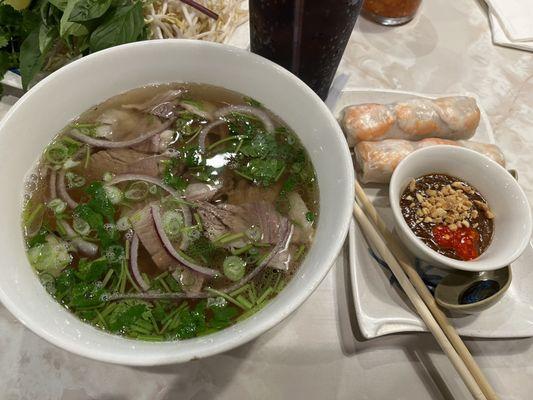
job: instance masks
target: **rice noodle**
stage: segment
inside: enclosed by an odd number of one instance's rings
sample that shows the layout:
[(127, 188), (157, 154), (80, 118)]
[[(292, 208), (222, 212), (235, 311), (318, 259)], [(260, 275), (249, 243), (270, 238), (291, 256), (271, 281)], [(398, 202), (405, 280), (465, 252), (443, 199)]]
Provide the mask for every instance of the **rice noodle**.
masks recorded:
[(223, 43), (227, 42), (237, 27), (244, 23), (248, 20), (248, 12), (242, 6), (246, 4), (245, 0), (197, 0), (195, 1), (218, 15), (218, 19), (213, 19), (202, 12), (177, 0), (157, 0), (144, 7), (145, 22), (149, 27), (152, 38), (177, 38), (198, 39)]
[(267, 113), (257, 108), (249, 106), (243, 105), (233, 105), (224, 107), (217, 110), (214, 117), (222, 118), (229, 114), (234, 113), (242, 113), (251, 115), (259, 119), (263, 124), (267, 132), (272, 133), (274, 130), (274, 126), (270, 118)]
[(66, 134), (77, 140), (95, 147), (106, 148), (120, 148), (129, 147), (141, 143), (157, 134), (161, 133), (173, 124), (176, 118), (172, 118), (167, 120), (158, 127), (133, 139), (128, 140), (124, 141), (114, 141), (97, 139), (83, 134), (74, 129), (71, 130)]
[(57, 177), (57, 190), (61, 199), (66, 202), (68, 206), (72, 209), (76, 208), (79, 205), (76, 201), (71, 198), (67, 191), (65, 183), (65, 175), (66, 171), (65, 169), (61, 169), (58, 174)]
[(144, 279), (141, 274), (138, 265), (138, 256), (139, 240), (138, 236), (134, 233), (131, 244), (130, 251), (130, 264), (131, 268), (134, 278), (139, 285), (143, 291), (147, 291), (149, 288), (149, 286)]

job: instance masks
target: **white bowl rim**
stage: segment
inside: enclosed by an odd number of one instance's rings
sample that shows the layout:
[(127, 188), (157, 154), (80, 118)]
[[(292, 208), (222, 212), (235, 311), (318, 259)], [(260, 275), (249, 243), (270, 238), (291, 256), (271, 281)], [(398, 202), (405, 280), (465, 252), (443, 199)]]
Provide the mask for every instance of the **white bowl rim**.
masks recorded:
[(432, 249), (423, 242), (409, 227), (402, 214), (399, 202), (394, 200), (400, 193), (400, 182), (397, 181), (400, 171), (414, 159), (424, 153), (439, 153), (451, 151), (456, 152), (463, 152), (467, 154), (471, 157), (484, 163), (489, 164), (491, 168), (505, 172), (504, 176), (508, 176), (510, 184), (514, 187), (524, 203), (529, 205), (526, 194), (518, 183), (510, 174), (506, 169), (488, 157), (471, 149), (450, 145), (439, 145), (418, 149), (411, 153), (402, 160), (397, 166), (392, 175), (389, 188), (389, 199), (393, 213), (396, 226), (400, 228), (407, 237), (409, 241), (413, 244), (430, 259), (432, 259), (439, 263), (455, 269), (474, 272), (500, 269), (510, 264), (518, 258), (524, 251), (529, 243), (533, 228), (532, 215), (530, 206), (526, 207), (528, 215), (524, 216), (526, 223), (526, 231), (530, 233), (517, 245), (515, 250), (509, 258), (504, 262), (496, 264), (485, 263), (482, 265), (476, 266), (468, 261), (457, 260), (445, 256)]
[[(214, 344), (199, 346), (194, 352), (186, 350), (183, 354), (167, 355), (145, 355), (121, 354), (85, 347), (76, 342), (56, 336), (24, 314), (13, 300), (8, 297), (0, 285), (0, 301), (21, 323), (39, 336), (51, 343), (72, 353), (92, 359), (121, 365), (142, 366), (149, 366), (179, 363), (206, 357), (224, 352), (249, 342), (280, 323), (291, 314), (313, 293), (331, 269), (347, 235), (351, 218), (355, 180), (355, 175), (349, 149), (341, 129), (333, 114), (319, 96), (300, 79), (284, 68), (261, 56), (233, 46), (211, 42), (188, 39), (160, 39), (130, 43), (106, 49), (81, 58), (65, 66), (46, 77), (35, 85), (17, 101), (0, 121), (0, 132), (8, 121), (17, 111), (27, 99), (61, 74), (93, 59), (101, 57), (109, 53), (139, 47), (160, 45), (199, 46), (210, 48), (221, 48), (238, 56), (254, 58), (274, 69), (276, 73), (291, 80), (310, 97), (314, 99), (314, 103), (321, 109), (334, 128), (331, 133), (339, 141), (342, 148), (342, 159), (336, 159), (346, 174), (348, 189), (338, 203), (339, 222), (336, 235), (332, 237), (330, 251), (324, 259), (322, 272), (293, 296), (291, 302), (282, 310), (247, 327), (245, 332), (240, 335), (235, 334), (229, 339), (222, 341), (215, 346)], [(157, 348), (158, 342), (150, 343), (140, 342)], [(134, 344), (140, 344), (136, 340), (121, 338)], [(208, 336), (212, 337), (231, 328), (230, 327)], [(249, 318), (233, 326), (249, 322), (253, 318)], [(265, 312), (269, 305), (254, 315)], [(80, 320), (79, 323), (97, 329)], [(163, 344), (170, 342), (159, 342)]]

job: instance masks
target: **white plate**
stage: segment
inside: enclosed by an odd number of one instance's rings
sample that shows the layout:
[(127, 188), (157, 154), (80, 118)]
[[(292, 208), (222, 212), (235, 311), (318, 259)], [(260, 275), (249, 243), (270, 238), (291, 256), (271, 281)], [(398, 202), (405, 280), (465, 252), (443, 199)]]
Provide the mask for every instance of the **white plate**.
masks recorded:
[[(349, 233), (350, 266), (355, 309), (361, 333), (367, 339), (393, 333), (426, 331), (425, 325), (410, 306), (407, 299), (395, 283), (389, 270), (379, 264), (372, 256), (368, 246), (356, 223), (352, 221)], [(491, 338), (533, 337), (533, 271), (528, 260), (533, 259), (533, 246), (531, 242), (524, 254), (512, 265), (513, 281), (508, 291), (499, 302), (489, 309), (479, 314), (467, 316), (450, 316), (450, 320), (463, 336)], [(403, 100), (414, 96), (439, 97), (440, 95), (414, 93), (410, 92), (357, 89), (343, 92), (336, 109), (337, 114), (346, 105), (368, 102), (386, 103)], [(388, 201), (388, 185), (366, 185), (365, 190), (389, 227), (392, 227), (392, 214)], [(493, 133), (485, 112), (481, 109), (481, 121), (473, 140), (490, 143), (494, 143)], [(433, 268), (424, 270), (426, 276), (437, 278), (447, 272)]]

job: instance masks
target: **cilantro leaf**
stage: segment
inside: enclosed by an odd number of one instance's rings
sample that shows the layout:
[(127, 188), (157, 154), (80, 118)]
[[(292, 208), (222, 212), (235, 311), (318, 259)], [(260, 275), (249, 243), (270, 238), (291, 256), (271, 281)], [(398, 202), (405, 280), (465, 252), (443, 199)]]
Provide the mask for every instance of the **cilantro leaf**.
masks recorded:
[(104, 259), (100, 259), (89, 261), (86, 259), (80, 259), (78, 266), (78, 269), (76, 274), (78, 278), (85, 282), (93, 282), (99, 280), (109, 268), (108, 262)]
[(181, 312), (179, 318), (180, 322), (176, 330), (176, 338), (181, 339), (186, 339), (196, 337), (200, 333), (206, 328), (205, 315), (206, 301), (200, 301), (192, 311), (186, 309)]
[(104, 226), (103, 216), (96, 212), (87, 204), (79, 204), (74, 210), (73, 215), (84, 220), (89, 224), (92, 229), (98, 229)]
[(118, 305), (108, 317), (108, 325), (110, 330), (115, 333), (122, 332), (127, 332), (136, 321), (143, 319), (143, 316), (149, 311), (147, 306), (145, 303), (133, 301), (125, 301), (118, 303)]
[(71, 296), (70, 300), (69, 305), (73, 307), (86, 307), (98, 305), (103, 302), (103, 297), (106, 291), (103, 287), (94, 283), (89, 283), (83, 282), (75, 285), (71, 290)]
[(95, 181), (88, 186), (85, 190), (87, 194), (91, 195), (91, 200), (86, 204), (96, 212), (106, 217), (108, 221), (113, 221), (115, 212), (114, 207), (107, 195), (102, 182)]
[(235, 307), (227, 305), (211, 305), (210, 309), (213, 315), (212, 319), (208, 323), (209, 327), (215, 329), (222, 329), (230, 325), (232, 322), (231, 320), (238, 315), (238, 311)]
[(285, 162), (281, 160), (273, 158), (271, 159), (257, 159), (257, 158), (249, 161), (242, 167), (238, 169), (241, 174), (249, 179), (253, 180), (254, 183), (264, 186), (269, 186), (277, 181), (283, 172), (286, 166)]
[(162, 181), (167, 185), (177, 190), (184, 190), (187, 186), (187, 181), (183, 178), (177, 173), (176, 169), (179, 165), (179, 160), (174, 158), (164, 161), (165, 165), (165, 169), (163, 173)]

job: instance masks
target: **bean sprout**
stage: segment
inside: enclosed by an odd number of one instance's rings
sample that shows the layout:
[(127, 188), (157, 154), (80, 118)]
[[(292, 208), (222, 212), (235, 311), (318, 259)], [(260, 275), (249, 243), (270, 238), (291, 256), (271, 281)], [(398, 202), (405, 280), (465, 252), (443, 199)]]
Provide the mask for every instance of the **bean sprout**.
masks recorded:
[(220, 16), (215, 20), (178, 0), (156, 0), (145, 7), (145, 23), (149, 26), (151, 39), (178, 38), (198, 39), (223, 43), (229, 39), (237, 27), (247, 21), (249, 12), (241, 7), (245, 4), (245, 0), (198, 0), (196, 1)]

